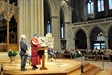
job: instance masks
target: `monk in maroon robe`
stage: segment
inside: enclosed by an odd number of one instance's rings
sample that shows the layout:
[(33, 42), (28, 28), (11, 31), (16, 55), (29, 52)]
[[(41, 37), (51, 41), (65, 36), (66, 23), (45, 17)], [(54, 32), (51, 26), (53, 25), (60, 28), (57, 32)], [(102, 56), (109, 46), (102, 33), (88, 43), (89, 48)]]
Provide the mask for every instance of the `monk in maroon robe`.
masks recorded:
[(32, 69), (34, 70), (39, 68), (35, 65), (37, 65), (41, 64), (40, 61), (40, 57), (38, 53), (38, 47), (41, 47), (41, 43), (39, 43), (38, 38), (38, 34), (35, 34), (33, 39), (32, 39), (30, 43), (31, 45), (31, 59), (33, 68)]

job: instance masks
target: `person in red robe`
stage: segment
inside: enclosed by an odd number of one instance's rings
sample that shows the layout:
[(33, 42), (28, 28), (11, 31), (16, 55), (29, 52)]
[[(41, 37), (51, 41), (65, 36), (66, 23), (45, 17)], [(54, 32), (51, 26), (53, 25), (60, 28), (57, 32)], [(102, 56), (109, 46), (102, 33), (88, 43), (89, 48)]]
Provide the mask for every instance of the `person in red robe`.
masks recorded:
[(38, 34), (34, 34), (34, 38), (30, 40), (32, 41), (30, 41), (31, 47), (31, 56), (32, 68), (34, 70), (39, 68), (35, 65), (40, 65), (41, 64), (40, 61), (40, 57), (38, 53), (38, 47), (41, 47), (41, 43), (39, 43), (38, 36)]

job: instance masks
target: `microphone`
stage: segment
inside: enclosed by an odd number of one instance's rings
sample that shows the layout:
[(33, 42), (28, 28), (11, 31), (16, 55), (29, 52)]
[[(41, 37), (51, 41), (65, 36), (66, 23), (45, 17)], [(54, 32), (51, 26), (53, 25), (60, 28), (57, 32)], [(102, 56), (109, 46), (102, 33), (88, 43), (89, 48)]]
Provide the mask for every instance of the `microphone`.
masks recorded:
[(46, 42), (45, 41), (41, 39), (42, 42)]

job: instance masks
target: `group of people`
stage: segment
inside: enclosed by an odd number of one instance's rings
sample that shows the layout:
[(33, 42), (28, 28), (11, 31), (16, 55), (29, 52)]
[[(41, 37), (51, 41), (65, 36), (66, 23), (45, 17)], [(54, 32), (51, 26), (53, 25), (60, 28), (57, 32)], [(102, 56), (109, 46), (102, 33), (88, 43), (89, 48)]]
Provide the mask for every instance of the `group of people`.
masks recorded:
[[(34, 34), (34, 38), (32, 38), (30, 42), (31, 48), (31, 64), (32, 62), (31, 66), (32, 64), (32, 69), (35, 70), (39, 68), (35, 65), (37, 65), (41, 64), (40, 61), (40, 56), (38, 54), (38, 48), (42, 46), (40, 45), (43, 43), (39, 43), (38, 36), (38, 34)], [(29, 52), (27, 44), (25, 40), (26, 40), (26, 36), (25, 35), (21, 35), (20, 47), (20, 51), (21, 65), (21, 71), (23, 71), (28, 70), (24, 67), (26, 66), (27, 57), (29, 54)]]

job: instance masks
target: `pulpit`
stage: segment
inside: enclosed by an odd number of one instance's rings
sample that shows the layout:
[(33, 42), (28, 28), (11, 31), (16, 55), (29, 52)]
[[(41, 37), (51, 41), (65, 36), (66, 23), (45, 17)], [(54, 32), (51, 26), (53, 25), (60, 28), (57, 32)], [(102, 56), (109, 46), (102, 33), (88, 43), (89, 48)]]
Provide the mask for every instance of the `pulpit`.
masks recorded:
[(45, 66), (45, 59), (44, 50), (48, 50), (48, 47), (46, 46), (41, 46), (43, 47), (39, 47), (38, 50), (41, 52), (39, 52), (42, 56), (42, 68), (41, 66), (40, 70), (47, 70), (47, 68)]

